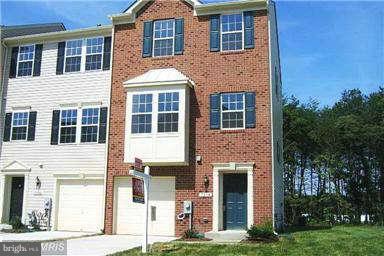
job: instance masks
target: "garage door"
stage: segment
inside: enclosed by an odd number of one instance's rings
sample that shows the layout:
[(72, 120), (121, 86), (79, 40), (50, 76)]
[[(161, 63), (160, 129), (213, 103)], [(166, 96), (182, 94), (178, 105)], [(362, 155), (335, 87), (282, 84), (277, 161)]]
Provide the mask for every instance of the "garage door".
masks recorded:
[(103, 180), (61, 180), (58, 185), (58, 205), (57, 224), (58, 230), (77, 231), (95, 231), (99, 232), (102, 228), (103, 196)]
[[(149, 197), (149, 235), (155, 235), (174, 236), (175, 224), (175, 177), (154, 177), (151, 181), (151, 187)], [(133, 203), (132, 198), (132, 183), (131, 178), (127, 177), (115, 179), (115, 232), (118, 234), (129, 234), (140, 235), (143, 231), (143, 209), (144, 205), (139, 203)]]

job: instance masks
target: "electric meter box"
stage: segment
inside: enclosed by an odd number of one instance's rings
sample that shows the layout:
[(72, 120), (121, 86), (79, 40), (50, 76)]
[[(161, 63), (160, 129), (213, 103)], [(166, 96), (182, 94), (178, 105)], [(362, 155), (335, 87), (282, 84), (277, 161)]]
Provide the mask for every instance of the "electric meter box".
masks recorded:
[(184, 201), (183, 204), (183, 213), (186, 214), (191, 214), (192, 212), (192, 201)]

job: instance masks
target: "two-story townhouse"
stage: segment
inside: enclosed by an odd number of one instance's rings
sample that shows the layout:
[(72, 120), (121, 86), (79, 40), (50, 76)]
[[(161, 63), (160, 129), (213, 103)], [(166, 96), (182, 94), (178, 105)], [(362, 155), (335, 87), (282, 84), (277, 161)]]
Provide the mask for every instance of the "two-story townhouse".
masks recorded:
[[(99, 231), (103, 229), (104, 210), (106, 151), (106, 135), (109, 106), (111, 43), (111, 26), (100, 26), (91, 28), (13, 37), (4, 39), (8, 54), (5, 69), (4, 97), (5, 101), (5, 114), (2, 125), (2, 144), (0, 160), (0, 214), (1, 222), (7, 222), (15, 218), (21, 218), (24, 223), (28, 223), (31, 213), (35, 212), (39, 216), (45, 212), (46, 203), (50, 201), (52, 206), (50, 227), (57, 230), (90, 231)], [(44, 216), (45, 225), (48, 216)]]
[(266, 0), (246, 0), (205, 4), (195, 0), (174, 1), (162, 0), (137, 0), (122, 13), (111, 16), (113, 24), (113, 48), (109, 143), (106, 184), (105, 232), (109, 234), (141, 234), (143, 221), (142, 204), (132, 202), (132, 178), (128, 175), (136, 156), (151, 168), (149, 235), (181, 235), (188, 227), (189, 218), (183, 214), (183, 201), (193, 201), (192, 222), (195, 229), (201, 232), (244, 229), (255, 223), (271, 220), (278, 229), (283, 223), (282, 150), (282, 109), (279, 54), (274, 2)]

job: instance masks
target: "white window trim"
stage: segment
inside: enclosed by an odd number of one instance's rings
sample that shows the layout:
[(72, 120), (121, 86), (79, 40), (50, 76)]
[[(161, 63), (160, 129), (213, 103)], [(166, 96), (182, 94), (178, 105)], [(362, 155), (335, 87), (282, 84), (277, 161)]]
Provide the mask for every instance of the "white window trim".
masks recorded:
[[(131, 102), (131, 115), (130, 119), (131, 119), (129, 130), (130, 128), (130, 134), (134, 136), (142, 136), (149, 135), (154, 133), (153, 124), (154, 126), (154, 112), (155, 114), (154, 107), (154, 95), (157, 95), (157, 93), (139, 92), (141, 93), (133, 93), (131, 96), (132, 101)], [(142, 133), (138, 132), (139, 133), (134, 133), (132, 132), (133, 120), (133, 115), (144, 115), (147, 114), (151, 114), (151, 132), (147, 133), (146, 132)], [(138, 95), (147, 95), (150, 94), (152, 95), (152, 103), (151, 101), (152, 107), (152, 111), (150, 112), (133, 112), (133, 96)], [(140, 106), (140, 101), (139, 104)]]
[[(220, 129), (223, 130), (241, 130), (245, 129), (245, 93), (243, 92), (228, 92), (226, 93), (221, 93), (220, 96)], [(243, 100), (243, 107), (242, 111), (240, 110), (223, 110), (222, 105), (222, 96), (225, 94), (242, 94)], [(229, 113), (231, 112), (242, 112), (243, 114), (243, 127), (231, 128), (223, 128), (223, 113)]]
[[(244, 15), (243, 11), (242, 13), (234, 12), (236, 13), (224, 13), (220, 15), (220, 36), (220, 51), (223, 52), (233, 52), (240, 51), (244, 50), (244, 24)], [(242, 18), (242, 30), (239, 30), (227, 32), (223, 32), (222, 27), (222, 17), (225, 15), (233, 15), (236, 14), (241, 14)], [(222, 42), (223, 34), (227, 34), (238, 33), (241, 32), (242, 34), (242, 47), (241, 49), (229, 50), (223, 50), (222, 46)]]
[[(16, 77), (19, 78), (25, 77), (25, 78), (34, 76), (33, 75), (33, 73), (35, 62), (34, 63), (35, 58), (35, 54), (36, 46), (35, 44), (29, 44), (25, 45), (20, 45), (18, 49), (17, 65), (16, 68)], [(33, 56), (32, 60), (24, 61), (20, 61), (20, 49), (21, 47), (25, 47), (28, 46), (33, 46)], [(30, 62), (28, 61), (32, 61), (32, 66), (31, 75), (27, 75), (19, 76), (19, 63), (22, 62)]]
[[(153, 39), (152, 52), (152, 56), (156, 58), (157, 58), (165, 57), (174, 56), (175, 40), (175, 19), (160, 19), (162, 20), (157, 20), (153, 22)], [(164, 21), (168, 21), (169, 20), (173, 20), (173, 37), (155, 38), (155, 23), (158, 22)], [(155, 41), (164, 40), (169, 40), (167, 39), (172, 39), (173, 41), (172, 54), (170, 55), (163, 55), (155, 56), (154, 50), (155, 48)]]
[[(22, 142), (27, 141), (28, 137), (28, 130), (30, 114), (30, 110), (29, 109), (27, 110), (22, 110), (14, 111), (12, 112), (11, 127), (10, 141), (15, 142)], [(24, 113), (26, 112), (28, 113), (27, 124), (24, 126), (25, 125), (19, 126), (15, 126), (17, 127), (26, 127), (26, 135), (25, 139), (22, 140), (18, 139), (16, 140), (12, 139), (13, 135), (13, 130), (14, 126), (13, 124), (14, 118), (14, 114), (17, 113)]]
[[(93, 37), (85, 38), (84, 40), (85, 44), (85, 48), (84, 67), (84, 71), (87, 72), (91, 72), (103, 70), (104, 46), (104, 37), (100, 36), (96, 36), (98, 37)], [(94, 39), (96, 38), (102, 38), (102, 49), (101, 53), (95, 53), (87, 54), (86, 51), (86, 43), (88, 39)], [(97, 54), (101, 54), (101, 65), (100, 69), (87, 70), (85, 69), (86, 61), (86, 57), (88, 56), (95, 55)]]
[[(157, 95), (157, 116), (156, 129), (156, 133), (159, 134), (175, 134), (179, 132), (180, 126), (179, 128), (180, 110), (180, 94), (181, 93), (173, 91), (175, 92), (158, 92)], [(159, 114), (174, 114), (172, 113), (177, 113), (178, 115), (178, 127), (177, 131), (163, 132), (159, 132), (158, 129), (158, 118)], [(159, 108), (159, 96), (161, 93), (165, 93), (163, 94), (170, 93), (176, 93), (179, 95), (178, 106), (178, 111), (173, 111), (175, 110), (169, 111), (160, 111)], [(173, 102), (174, 101), (171, 101), (171, 105)]]
[[(85, 38), (73, 39), (65, 41), (65, 52), (64, 57), (63, 74), (70, 74), (83, 73), (94, 72), (98, 72), (103, 70), (104, 47), (104, 37), (102, 36), (99, 36), (95, 37), (89, 37)], [(94, 54), (87, 54), (86, 51), (86, 45), (87, 39), (92, 39), (94, 38), (102, 38), (103, 40), (101, 56), (101, 67), (100, 69), (88, 70), (85, 69), (86, 61), (86, 56), (91, 55), (96, 55)], [(81, 53), (80, 55), (73, 55), (67, 56), (67, 43), (70, 41), (77, 41), (79, 40), (83, 41), (82, 42)], [(80, 56), (81, 58), (80, 67), (80, 71), (66, 71), (66, 61), (67, 57), (78, 57)]]
[[(58, 140), (58, 144), (61, 145), (70, 145), (77, 144), (78, 138), (78, 131), (79, 115), (79, 108), (73, 107), (69, 107), (65, 108), (61, 108), (60, 111), (59, 125)], [(61, 140), (61, 128), (63, 127), (76, 127), (76, 133), (75, 142), (66, 143), (62, 143)], [(76, 125), (70, 125), (62, 126), (61, 122), (62, 118), (62, 112), (68, 110), (77, 110)]]
[[(81, 108), (80, 107), (81, 112), (81, 116), (80, 129), (79, 143), (84, 144), (95, 144), (99, 142), (99, 140), (100, 120), (101, 112), (100, 114), (101, 107), (99, 106), (86, 106)], [(97, 126), (97, 140), (92, 142), (81, 142), (81, 131), (83, 126)], [(82, 124), (83, 110), (86, 109), (98, 109), (98, 120), (96, 125), (84, 125)]]
[[(85, 106), (77, 107), (74, 106), (62, 107), (60, 109), (59, 130), (58, 135), (58, 145), (70, 145), (89, 144), (98, 144), (99, 140), (99, 133), (100, 125), (99, 127), (101, 115), (101, 107), (103, 106), (97, 105), (83, 105)], [(97, 127), (98, 127), (97, 132), (97, 141), (95, 142), (81, 142), (81, 129), (83, 125), (82, 124), (82, 111), (83, 109), (87, 109), (89, 108), (97, 108), (99, 109), (99, 113)], [(76, 135), (75, 142), (67, 143), (62, 143), (60, 142), (61, 134), (61, 129), (62, 127), (61, 122), (62, 114), (63, 110), (74, 110), (76, 109), (77, 110), (77, 114), (76, 123), (75, 128), (76, 126)], [(70, 126), (63, 126), (66, 127), (73, 127), (74, 125)]]

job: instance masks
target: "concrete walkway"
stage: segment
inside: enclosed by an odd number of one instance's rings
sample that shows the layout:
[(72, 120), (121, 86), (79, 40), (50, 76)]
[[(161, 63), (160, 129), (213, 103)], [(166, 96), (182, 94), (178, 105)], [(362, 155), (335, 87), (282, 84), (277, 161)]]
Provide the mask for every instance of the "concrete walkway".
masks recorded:
[[(86, 256), (90, 255), (95, 256), (102, 256), (131, 249), (137, 247), (141, 247), (142, 236), (124, 235), (103, 235), (99, 236), (95, 236), (67, 240), (67, 256)], [(149, 236), (149, 243), (151, 244), (155, 242), (168, 242), (176, 239), (175, 237), (155, 236)]]
[(67, 239), (83, 237), (88, 236), (92, 236), (97, 235), (97, 233), (85, 232), (77, 232), (57, 231), (37, 231), (39, 232), (17, 233), (0, 233), (0, 242), (5, 241), (30, 241), (39, 242), (46, 241), (63, 240)]

